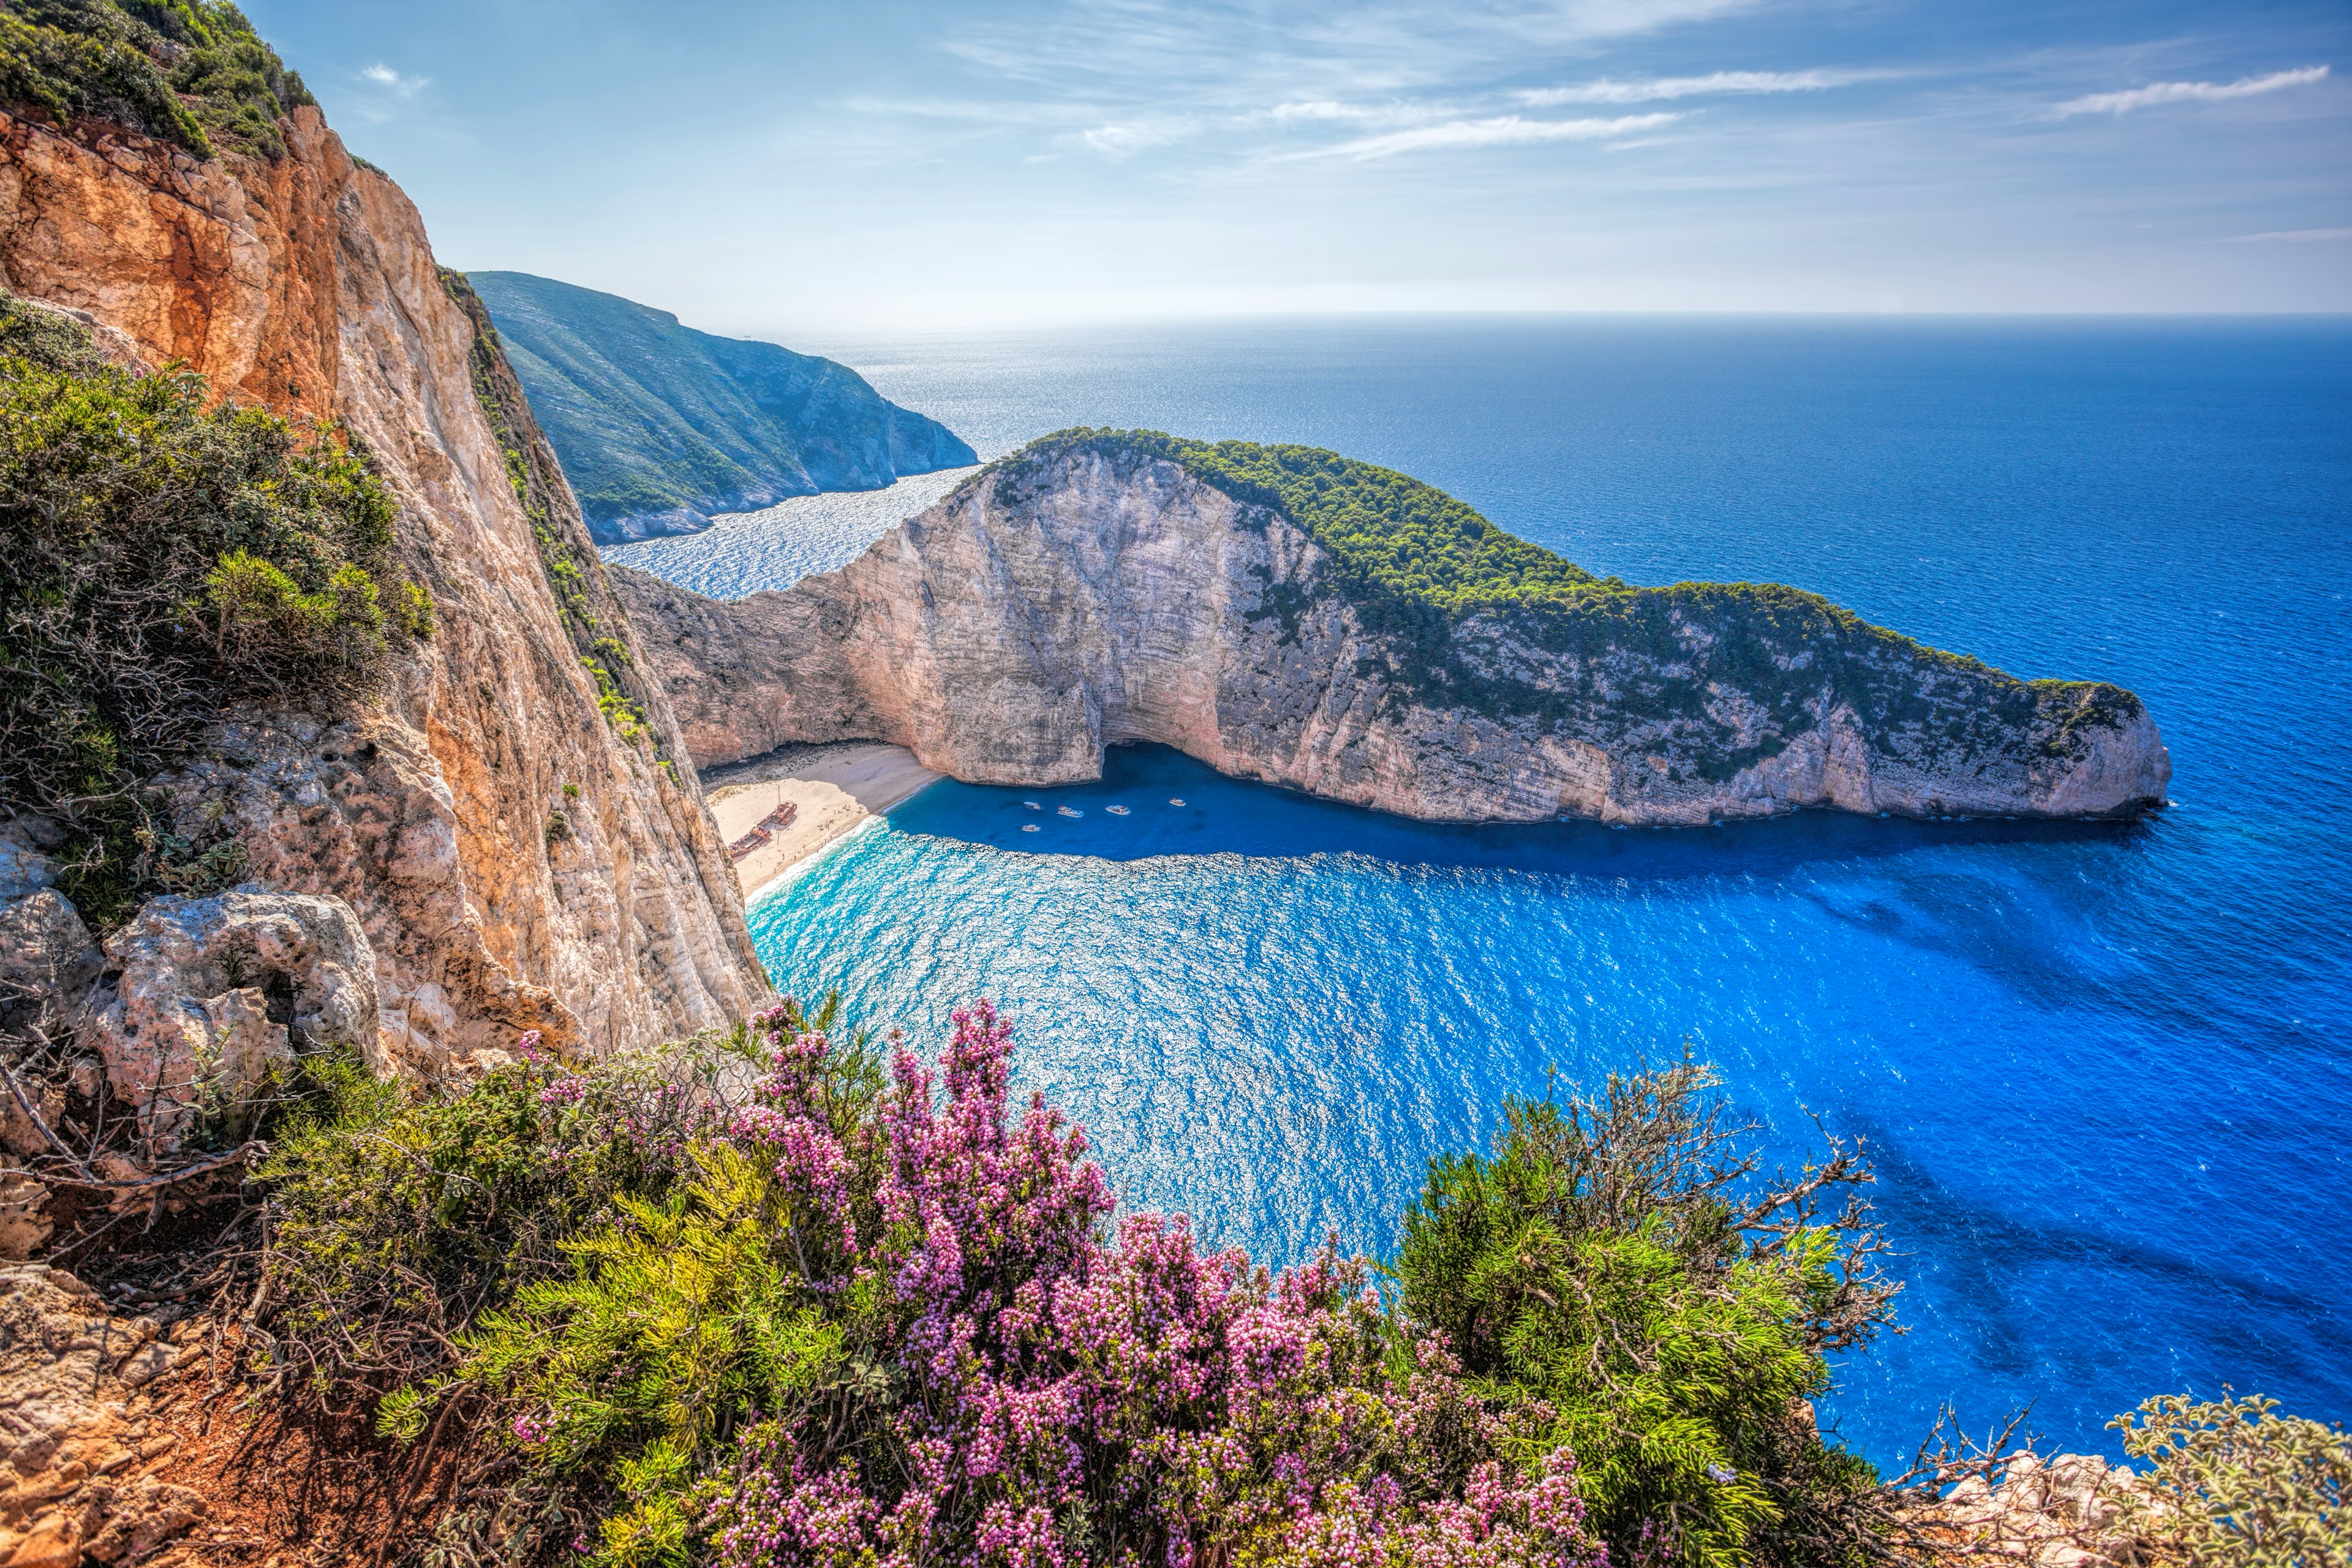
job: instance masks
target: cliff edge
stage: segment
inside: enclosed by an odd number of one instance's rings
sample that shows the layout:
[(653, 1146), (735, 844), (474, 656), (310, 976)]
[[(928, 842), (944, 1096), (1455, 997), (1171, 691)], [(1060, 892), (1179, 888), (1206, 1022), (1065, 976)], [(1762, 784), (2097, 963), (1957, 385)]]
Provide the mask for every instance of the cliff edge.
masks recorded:
[(732, 1022), (767, 996), (735, 885), (661, 691), (639, 677), (637, 637), (599, 575), (587, 531), (481, 311), (459, 279), (436, 267), (418, 213), (389, 178), (356, 163), (307, 102), (274, 123), (275, 155), (212, 155), (96, 119), (42, 121), (0, 113), (0, 284), (79, 316), (152, 366), (184, 361), (225, 397), (299, 418), (336, 420), (378, 471), (397, 510), (395, 549), (408, 578), (430, 593), (438, 627), (393, 667), (381, 697), (340, 716), (234, 711), (163, 784), (179, 833), (233, 834), (251, 880), (280, 893), (334, 895), (357, 911), (372, 948), (383, 1047), (395, 1058), (428, 1069), (536, 1027), (561, 1047), (603, 1053)]
[(886, 536), (849, 567), (731, 604), (709, 600), (624, 568), (612, 572), (698, 762), (721, 763), (787, 742), (877, 738), (909, 746), (925, 764), (970, 782), (1042, 785), (1096, 778), (1107, 744), (1168, 743), (1223, 772), (1423, 819), (1507, 822), (1578, 816), (1627, 824), (1696, 824), (1818, 807), (1902, 816), (2126, 816), (2163, 803), (2171, 763), (2137, 698), (2109, 684), (2023, 680), (1869, 625), (1816, 595), (1770, 584), (1685, 584), (1646, 590), (1596, 578), (1410, 478), (1308, 448), (1187, 442), (1151, 433), (1074, 431), (1034, 444)]

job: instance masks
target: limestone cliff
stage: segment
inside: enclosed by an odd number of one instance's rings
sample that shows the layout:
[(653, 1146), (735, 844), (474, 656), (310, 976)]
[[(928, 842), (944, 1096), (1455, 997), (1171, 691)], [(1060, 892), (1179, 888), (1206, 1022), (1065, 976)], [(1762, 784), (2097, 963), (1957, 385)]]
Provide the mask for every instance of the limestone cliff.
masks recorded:
[[(1629, 824), (1690, 824), (1817, 807), (1904, 815), (2108, 816), (2162, 803), (2170, 761), (2139, 700), (2113, 686), (2021, 681), (1974, 661), (1929, 650), (1795, 590), (1742, 584), (1643, 590), (1596, 580), (1405, 477), (1300, 448), (1207, 448), (1162, 437), (1076, 432), (993, 467), (835, 573), (726, 605), (635, 573), (613, 572), (698, 763), (721, 763), (790, 742), (875, 738), (908, 745), (926, 764), (968, 781), (1045, 785), (1097, 777), (1106, 744), (1156, 741), (1228, 773), (1423, 819), (1528, 821), (1570, 816)], [(1460, 539), (1500, 590), (1452, 588), (1442, 552)], [(1271, 456), (1307, 477), (1284, 496), (1231, 476)], [(1429, 536), (1379, 535), (1383, 506), (1433, 520)]]
[(436, 604), (438, 629), (394, 671), (382, 699), (335, 721), (280, 713), (227, 714), (202, 754), (169, 781), (184, 830), (224, 825), (243, 841), (252, 879), (272, 891), (338, 896), (358, 911), (373, 957), (383, 1042), (395, 1057), (428, 1068), (537, 1027), (563, 1046), (603, 1052), (740, 1018), (766, 994), (732, 879), (662, 695), (636, 677), (637, 638), (598, 574), (587, 531), (477, 305), (436, 263), (416, 210), (386, 177), (355, 164), (312, 107), (282, 121), (283, 157), (198, 159), (170, 144), (85, 120), (69, 132), (0, 114), (0, 280), (18, 295), (75, 310), (121, 334), (149, 363), (184, 360), (225, 395), (293, 416), (336, 418), (373, 458), (398, 505), (400, 555)]

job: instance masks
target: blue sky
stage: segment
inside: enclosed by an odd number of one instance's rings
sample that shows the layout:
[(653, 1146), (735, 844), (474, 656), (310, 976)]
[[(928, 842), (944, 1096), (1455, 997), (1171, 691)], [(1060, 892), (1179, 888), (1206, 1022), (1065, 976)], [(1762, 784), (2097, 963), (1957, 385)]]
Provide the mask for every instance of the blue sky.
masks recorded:
[(1254, 312), (1428, 310), (2192, 311), (2352, 310), (2352, 5), (2344, 0), (1409, 0), (1341, 6), (1262, 0), (858, 0), (818, 5), (726, 0), (247, 0), (247, 14), (306, 79), (353, 149), (386, 167), (418, 203), (448, 264), (536, 271), (658, 304), (709, 330), (778, 337)]

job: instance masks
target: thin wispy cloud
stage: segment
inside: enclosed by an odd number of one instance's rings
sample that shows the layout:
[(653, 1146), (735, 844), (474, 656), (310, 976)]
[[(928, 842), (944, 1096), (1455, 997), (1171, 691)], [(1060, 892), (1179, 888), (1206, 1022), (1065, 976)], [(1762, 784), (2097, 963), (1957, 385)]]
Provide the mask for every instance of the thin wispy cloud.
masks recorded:
[(1420, 152), (1541, 144), (1559, 142), (1603, 141), (1655, 129), (1685, 118), (1679, 112), (1659, 112), (1642, 115), (1558, 121), (1533, 120), (1515, 115), (1440, 123), (1342, 142), (1302, 156), (1338, 157), (1364, 161)]
[(1474, 60), (1493, 64), (1530, 49), (1567, 49), (1663, 32), (1761, 8), (1766, 0), (1458, 0), (1442, 6), (1417, 0), (1349, 10), (1337, 18), (1327, 13), (1299, 29), (1298, 37), (1358, 55), (1389, 56), (1409, 69), (1416, 58), (1429, 68), (1446, 73)]
[(947, 53), (1003, 79), (1071, 93), (1148, 88), (1167, 97), (1247, 91), (1274, 84), (1302, 100), (1334, 97), (1347, 90), (1411, 92), (1507, 70), (1534, 56), (1663, 32), (1763, 8), (1768, 0), (1383, 0), (1343, 10), (1283, 0), (1068, 0), (1045, 14), (970, 20), (938, 44)]
[(1815, 69), (1798, 72), (1719, 71), (1705, 75), (1635, 80), (1602, 79), (1574, 85), (1522, 91), (1515, 96), (1531, 107), (1553, 107), (1575, 103), (1600, 104), (1631, 104), (1711, 95), (1789, 93), (1820, 91), (1893, 77), (1893, 71)]
[(1324, 100), (1282, 103), (1262, 113), (1261, 118), (1281, 124), (1302, 125), (1325, 124), (1368, 125), (1410, 123), (1441, 117), (1454, 110), (1449, 107), (1423, 102), (1401, 101), (1375, 104), (1357, 104)]
[(1188, 119), (1171, 119), (1158, 121), (1107, 124), (1091, 128), (1065, 139), (1066, 142), (1104, 155), (1116, 158), (1186, 140), (1199, 130), (1197, 121)]
[(2158, 82), (2130, 89), (2088, 95), (2058, 105), (2051, 111), (2053, 119), (2095, 113), (2125, 114), (2140, 109), (2177, 103), (2229, 101), (2316, 83), (2329, 77), (2330, 67), (2323, 64), (2247, 78), (2226, 83), (2189, 81)]
[(1067, 123), (1074, 112), (1069, 107), (1025, 102), (943, 97), (916, 98), (858, 96), (824, 100), (825, 109), (846, 114), (879, 118), (898, 118), (974, 123), (1031, 124), (1043, 122)]
[(429, 84), (429, 78), (406, 76), (385, 64), (379, 62), (364, 68), (359, 74), (363, 80), (388, 90), (404, 99), (413, 97)]
[(1074, 110), (1032, 153), (1123, 161), (1184, 146), (1182, 177), (1310, 159), (1375, 161), (1420, 151), (1621, 139), (1668, 121), (1553, 119), (1535, 110), (1571, 102), (1643, 106), (1707, 93), (1791, 93), (1839, 87), (1870, 73), (1849, 70), (1744, 72), (1578, 84), (1535, 95), (1510, 89), (1529, 69), (1594, 58), (1615, 43), (1706, 26), (1773, 6), (1774, 0), (1370, 0), (1339, 16), (1312, 0), (1045, 0), (1039, 9), (970, 21), (940, 41), (940, 48), (1010, 94)]
[(2303, 243), (2352, 240), (2352, 226), (2263, 232), (2228, 237), (2226, 243), (2270, 243), (2274, 242)]

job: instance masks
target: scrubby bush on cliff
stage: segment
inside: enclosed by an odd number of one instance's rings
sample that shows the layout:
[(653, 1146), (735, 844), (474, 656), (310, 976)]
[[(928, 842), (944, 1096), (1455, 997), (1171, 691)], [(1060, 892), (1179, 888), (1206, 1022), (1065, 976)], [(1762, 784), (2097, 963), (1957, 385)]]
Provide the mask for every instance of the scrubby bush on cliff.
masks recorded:
[(528, 1284), (566, 1274), (563, 1243), (616, 1215), (627, 1194), (668, 1193), (694, 1170), (688, 1151), (724, 1127), (730, 1103), (723, 1079), (742, 1068), (740, 1030), (685, 1056), (621, 1057), (576, 1073), (550, 1059), (534, 1034), (523, 1037), (511, 1061), (485, 1073), (459, 1095), (376, 1081), (356, 1064), (310, 1061), (309, 1102), (282, 1130), (260, 1176), (273, 1185), (271, 1286), (281, 1352), (276, 1359), (321, 1391), (372, 1394), (433, 1373), (446, 1363), (448, 1338)]
[(1360, 593), (1454, 615), (1482, 606), (1556, 598), (1599, 584), (1591, 574), (1548, 550), (1516, 538), (1460, 500), (1410, 476), (1314, 447), (1191, 440), (1157, 432), (1076, 428), (1045, 437), (998, 465), (1013, 475), (1071, 452), (1138, 453), (1175, 462), (1197, 478), (1240, 500), (1280, 511), (1306, 529), (1330, 553)]
[(2352, 1563), (2352, 1436), (2341, 1426), (2278, 1415), (2276, 1401), (2255, 1397), (2200, 1403), (2185, 1394), (2153, 1398), (2110, 1424), (2123, 1432), (2126, 1454), (2148, 1464), (2147, 1490), (2122, 1495), (2135, 1522), (2167, 1560), (2221, 1568), (2303, 1568)]
[(429, 606), (393, 559), (394, 505), (366, 459), (331, 429), (300, 434), (269, 413), (216, 403), (204, 378), (180, 369), (136, 376), (100, 361), (79, 325), (0, 295), (0, 812), (31, 811), (57, 818), (80, 836), (69, 891), (101, 923), (141, 889), (153, 890), (157, 839), (137, 800), (138, 784), (177, 754), (226, 704), (255, 700), (333, 706), (367, 691), (389, 647), (430, 631)]
[(178, 144), (202, 157), (224, 146), (276, 159), (285, 151), (278, 118), (314, 99), (228, 0), (0, 0), (0, 102), (34, 110), (63, 125), (79, 117), (108, 121)]
[(1609, 1080), (1598, 1098), (1509, 1101), (1494, 1152), (1434, 1160), (1423, 1195), (1405, 1217), (1395, 1274), (1407, 1316), (1433, 1329), (1499, 1408), (1527, 1412), (1539, 1446), (1575, 1452), (1598, 1522), (1621, 1557), (1704, 1564), (1821, 1561), (1825, 1544), (1847, 1537), (1839, 1517), (1877, 1481), (1865, 1463), (1822, 1441), (1808, 1402), (1829, 1385), (1825, 1352), (1864, 1345), (1887, 1322), (1895, 1289), (1874, 1265), (1880, 1244), (1857, 1189), (1872, 1178), (1849, 1152), (1834, 1147), (1826, 1163), (1762, 1184), (1747, 1128), (1728, 1121), (1710, 1069), (1690, 1064)]

